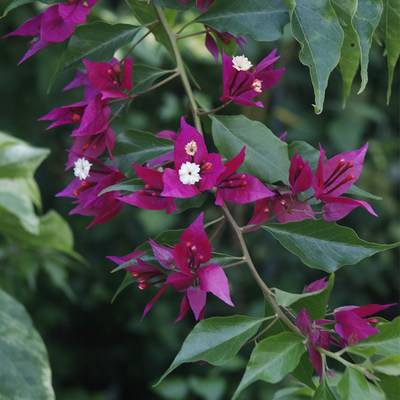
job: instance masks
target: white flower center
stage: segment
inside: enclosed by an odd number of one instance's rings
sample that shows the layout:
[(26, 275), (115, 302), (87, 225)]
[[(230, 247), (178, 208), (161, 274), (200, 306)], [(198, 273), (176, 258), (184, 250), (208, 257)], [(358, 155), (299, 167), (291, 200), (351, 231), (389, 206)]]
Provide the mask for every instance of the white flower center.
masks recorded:
[(200, 170), (200, 166), (194, 163), (188, 162), (184, 162), (181, 166), (178, 172), (179, 172), (179, 176), (180, 180), (183, 184), (190, 184), (192, 185), (198, 182), (201, 178), (199, 174)]
[(89, 176), (90, 168), (92, 165), (89, 161), (84, 158), (80, 158), (73, 164), (75, 165), (74, 170), (74, 175), (80, 179), (80, 180), (84, 180), (85, 179)]
[(243, 55), (241, 56), (234, 56), (232, 60), (233, 67), (238, 71), (245, 71), (249, 70), (252, 66), (252, 64), (248, 59), (248, 58)]
[(255, 92), (260, 93), (262, 92), (262, 81), (257, 79), (255, 79), (252, 84), (251, 87)]
[(192, 141), (186, 144), (185, 146), (185, 150), (188, 155), (194, 156), (197, 151), (197, 144), (193, 139)]

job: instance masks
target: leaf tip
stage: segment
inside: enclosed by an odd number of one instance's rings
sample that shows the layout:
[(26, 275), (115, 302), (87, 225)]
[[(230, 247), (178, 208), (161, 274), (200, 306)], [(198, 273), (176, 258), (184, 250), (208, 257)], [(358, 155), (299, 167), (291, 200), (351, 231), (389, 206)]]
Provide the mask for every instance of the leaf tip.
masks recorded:
[(312, 105), (314, 109), (315, 114), (319, 115), (320, 114), (322, 113), (322, 108), (320, 109), (317, 105), (313, 104)]

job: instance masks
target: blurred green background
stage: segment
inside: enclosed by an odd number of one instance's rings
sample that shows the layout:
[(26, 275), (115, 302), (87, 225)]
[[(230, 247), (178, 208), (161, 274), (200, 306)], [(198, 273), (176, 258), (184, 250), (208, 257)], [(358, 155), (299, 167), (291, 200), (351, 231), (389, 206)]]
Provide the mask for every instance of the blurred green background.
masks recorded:
[[(133, 284), (123, 291), (112, 305), (110, 301), (124, 276), (124, 272), (110, 273), (115, 265), (104, 257), (108, 255), (122, 256), (130, 252), (139, 244), (165, 229), (184, 228), (197, 217), (199, 209), (168, 216), (163, 212), (152, 212), (127, 206), (112, 222), (85, 230), (90, 220), (82, 216), (67, 216), (72, 204), (70, 199), (53, 197), (72, 180), (72, 171), (64, 172), (67, 155), (65, 151), (71, 144), (70, 127), (66, 126), (46, 131), (47, 123), (35, 121), (54, 108), (82, 100), (80, 88), (62, 93), (62, 88), (74, 77), (74, 70), (64, 73), (47, 94), (49, 82), (65, 44), (56, 44), (43, 50), (19, 66), (15, 66), (26, 50), (28, 38), (14, 37), (0, 41), (1, 63), (0, 129), (35, 145), (50, 148), (51, 155), (38, 170), (36, 177), (42, 192), (44, 212), (53, 207), (69, 222), (74, 233), (77, 251), (87, 259), (87, 266), (64, 256), (55, 256), (51, 260), (38, 250), (24, 249), (0, 236), (0, 286), (26, 306), (48, 349), (57, 400), (172, 399), (226, 399), (233, 392), (241, 377), (250, 348), (245, 348), (243, 355), (226, 366), (219, 368), (203, 365), (190, 365), (179, 368), (157, 388), (151, 387), (170, 364), (195, 322), (191, 314), (178, 324), (172, 323), (178, 313), (181, 295), (168, 290), (141, 323), (143, 308), (156, 292), (156, 288), (140, 291)], [(342, 85), (339, 71), (333, 71), (329, 82), (323, 115), (316, 116), (312, 110), (313, 93), (308, 71), (298, 60), (298, 45), (287, 36), (274, 43), (248, 42), (245, 54), (256, 63), (277, 46), (281, 58), (275, 68), (287, 68), (280, 82), (273, 90), (263, 94), (264, 108), (242, 108), (232, 105), (223, 110), (224, 114), (244, 114), (249, 118), (262, 121), (278, 136), (288, 130), (287, 141), (304, 140), (317, 147), (320, 142), (330, 157), (340, 152), (360, 148), (367, 140), (370, 145), (358, 187), (384, 198), (371, 203), (379, 219), (358, 208), (339, 223), (352, 227), (362, 239), (379, 243), (392, 243), (399, 240), (399, 67), (395, 70), (391, 104), (386, 106), (387, 70), (381, 47), (375, 42), (371, 48), (368, 86), (361, 95), (356, 95), (360, 83), (356, 81), (346, 107), (342, 110)], [(347, 266), (337, 272), (330, 308), (349, 304), (388, 303), (398, 301), (399, 275), (399, 254), (396, 250), (378, 254), (356, 266)], [(324, 276), (324, 272), (309, 269), (265, 232), (250, 233), (247, 241), (261, 275), (269, 286), (300, 293), (306, 284)], [(155, 133), (164, 129), (177, 130), (180, 117), (187, 109), (181, 84), (176, 80), (156, 92), (139, 98), (112, 124), (116, 134), (129, 126)], [(222, 90), (221, 67), (204, 48), (203, 37), (195, 37), (181, 44), (184, 58), (201, 88), (196, 94), (201, 103), (208, 107), (218, 106)], [(227, 271), (235, 310), (209, 295), (205, 316), (240, 314), (262, 316), (263, 297), (244, 267), (237, 267)], [(149, 39), (135, 49), (133, 61), (168, 68), (173, 64), (157, 44)], [(13, 11), (0, 23), (0, 36), (4, 35), (41, 11), (40, 5), (30, 4)], [(95, 7), (90, 19), (100, 18), (116, 23), (112, 10), (124, 12), (126, 22), (131, 20), (123, 3), (102, 2), (101, 7)], [(246, 389), (239, 399), (270, 399), (276, 388), (291, 382), (275, 386), (259, 382)], [(232, 232), (226, 229), (211, 243), (217, 251), (238, 254), (239, 249)], [(233, 206), (232, 210), (243, 225), (250, 219), (252, 211), (250, 206)], [(210, 199), (207, 204), (206, 221), (218, 217)], [(396, 309), (389, 309), (383, 316), (391, 320), (396, 314)], [(209, 132), (210, 121), (204, 116), (203, 124)], [(2, 11), (8, 1), (0, 0)]]

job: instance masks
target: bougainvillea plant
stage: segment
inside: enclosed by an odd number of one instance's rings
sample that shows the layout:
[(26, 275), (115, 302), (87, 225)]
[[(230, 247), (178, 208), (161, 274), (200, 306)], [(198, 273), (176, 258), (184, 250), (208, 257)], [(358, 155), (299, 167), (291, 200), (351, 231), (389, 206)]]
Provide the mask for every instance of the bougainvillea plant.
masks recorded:
[[(96, 1), (53, 4), (6, 36), (33, 36), (22, 62), (51, 44), (71, 38), (56, 72), (56, 78), (65, 68), (77, 68), (75, 78), (64, 90), (84, 86), (84, 96), (72, 104), (55, 108), (39, 119), (54, 121), (49, 128), (70, 124), (73, 141), (66, 160), (66, 172), (73, 181), (56, 196), (71, 197), (75, 206), (70, 213), (94, 217), (88, 229), (117, 217), (124, 206), (171, 213), (184, 212), (193, 206), (181, 199), (199, 199), (193, 210), (198, 216), (186, 223), (179, 236), (164, 231), (162, 239), (142, 238), (148, 242), (139, 249), (127, 249), (125, 256), (109, 255), (112, 259), (149, 301), (141, 317), (152, 318), (151, 309), (161, 303), (166, 290), (180, 292), (181, 304), (175, 322), (194, 316), (193, 329), (162, 379), (183, 363), (199, 361), (219, 366), (233, 359), (245, 345), (254, 347), (241, 381), (230, 395), (235, 398), (257, 379), (276, 384), (290, 374), (296, 378), (298, 387), (308, 388), (305, 395), (317, 399), (351, 398), (350, 389), (356, 385), (358, 399), (384, 399), (392, 378), (399, 373), (398, 335), (400, 319), (389, 322), (378, 316), (379, 312), (396, 304), (344, 305), (332, 311), (328, 301), (334, 282), (334, 273), (345, 265), (353, 265), (378, 252), (393, 248), (399, 245), (370, 243), (359, 238), (353, 230), (337, 223), (359, 206), (365, 219), (378, 217), (371, 204), (350, 196), (360, 193), (370, 199), (375, 198), (362, 190), (351, 190), (361, 174), (369, 143), (339, 154), (326, 154), (323, 143), (286, 143), (286, 135), (273, 134), (264, 124), (233, 113), (234, 104), (244, 107), (264, 107), (262, 94), (273, 89), (288, 72), (281, 67), (279, 50), (265, 51), (258, 62), (246, 54), (246, 34), (259, 41), (271, 41), (279, 38), (285, 25), (290, 24), (292, 35), (301, 45), (300, 60), (309, 67), (315, 94), (314, 112), (321, 114), (329, 75), (336, 66), (340, 65), (347, 96), (358, 67), (361, 62), (362, 89), (366, 84), (366, 59), (374, 32), (382, 33), (389, 65), (389, 99), (393, 71), (398, 55), (395, 32), (390, 30), (398, 21), (395, 1), (374, 1), (374, 8), (368, 16), (369, 27), (360, 28), (360, 17), (368, 2), (360, 1), (351, 6), (345, 1), (216, 1), (173, 0), (127, 1), (138, 25), (120, 24), (112, 25), (99, 21), (80, 28), (96, 5)], [(176, 123), (176, 131), (124, 133), (123, 138), (114, 133), (113, 120), (142, 96), (179, 77), (186, 95), (187, 109)], [(287, 250), (300, 258), (305, 266), (323, 271), (327, 276), (314, 282), (304, 282), (304, 293), (295, 294), (272, 288), (263, 280), (246, 243), (247, 233), (267, 231)], [(220, 65), (220, 98), (214, 99), (215, 109), (201, 108), (193, 90), (194, 80), (184, 61), (179, 42), (196, 35), (205, 35), (205, 46)], [(237, 314), (229, 274), (231, 267), (247, 269), (266, 304), (264, 316), (257, 318)], [(135, 65), (135, 46), (152, 35), (173, 59), (174, 69), (160, 72), (153, 66)], [(228, 229), (235, 237), (242, 256), (221, 255), (213, 247), (210, 227)], [(231, 316), (215, 317), (205, 307), (210, 293), (230, 306)], [(363, 55), (355, 58), (350, 72), (346, 59), (349, 50), (345, 45), (350, 34), (357, 38), (357, 48)], [(233, 211), (236, 207), (247, 208), (253, 216), (245, 225), (240, 225)], [(380, 31), (377, 25), (382, 15), (386, 16), (387, 30)], [(6, 14), (21, 3), (15, 0), (7, 7)], [(200, 29), (184, 33), (192, 24)], [(211, 222), (209, 215), (221, 216)]]

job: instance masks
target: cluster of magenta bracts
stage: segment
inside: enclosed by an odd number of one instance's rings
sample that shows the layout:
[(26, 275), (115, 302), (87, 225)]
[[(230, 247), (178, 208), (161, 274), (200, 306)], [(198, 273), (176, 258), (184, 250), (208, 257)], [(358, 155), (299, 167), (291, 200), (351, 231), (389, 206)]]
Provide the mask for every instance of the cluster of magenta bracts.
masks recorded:
[[(308, 339), (311, 345), (307, 345), (311, 361), (321, 379), (323, 375), (324, 366), (321, 354), (313, 345), (329, 351), (331, 345), (342, 348), (354, 345), (360, 341), (380, 331), (373, 326), (379, 321), (375, 318), (365, 318), (396, 304), (379, 305), (377, 304), (371, 304), (366, 306), (346, 306), (335, 309), (330, 315), (333, 319), (327, 319), (312, 321), (305, 308), (299, 313), (296, 319), (296, 324), (299, 329)], [(309, 293), (322, 290), (327, 286), (326, 277), (310, 284), (304, 289), (303, 293)]]
[(92, 7), (96, 4), (97, 0), (70, 0), (66, 3), (54, 4), (48, 8), (42, 13), (27, 21), (14, 31), (3, 37), (16, 36), (32, 36), (33, 38), (29, 43), (28, 50), (20, 61), (19, 64), (42, 49), (56, 42), (62, 42), (71, 36), (75, 29), (76, 25), (84, 23), (87, 17), (90, 13)]

